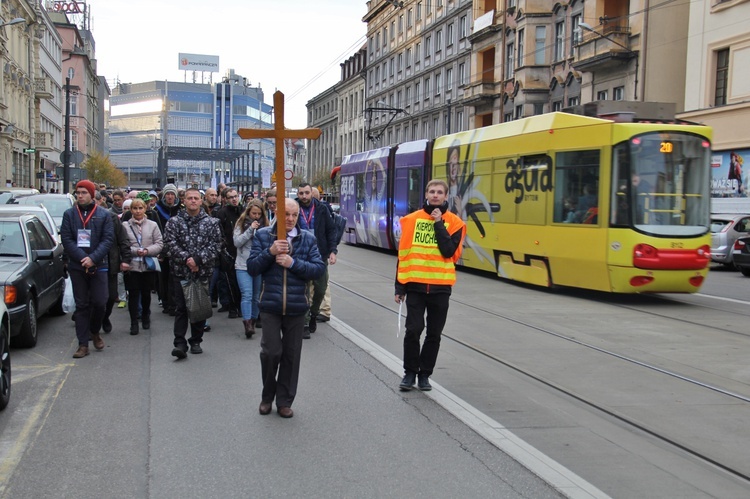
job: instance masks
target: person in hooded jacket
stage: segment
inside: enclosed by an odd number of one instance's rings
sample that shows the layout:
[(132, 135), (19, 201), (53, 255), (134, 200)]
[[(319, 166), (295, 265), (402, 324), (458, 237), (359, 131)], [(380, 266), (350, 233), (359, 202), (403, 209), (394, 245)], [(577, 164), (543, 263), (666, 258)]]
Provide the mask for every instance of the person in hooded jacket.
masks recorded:
[[(292, 404), (296, 395), (299, 373), (305, 316), (309, 308), (306, 292), (308, 282), (317, 279), (325, 273), (326, 266), (320, 255), (315, 237), (311, 232), (302, 229), (298, 222), (300, 209), (298, 203), (291, 199), (286, 199), (283, 212), (270, 227), (260, 228), (255, 234), (247, 264), (247, 272), (253, 276), (262, 275), (262, 289), (259, 307), (263, 324), (260, 355), (263, 386), (259, 414), (269, 415), (275, 398), (278, 414), (284, 418), (293, 418)], [(277, 240), (277, 223), (284, 223), (287, 233), (286, 240)]]
[[(162, 197), (156, 204), (154, 208), (158, 219), (158, 223), (163, 235), (165, 234), (166, 226), (170, 219), (177, 215), (180, 211), (178, 196), (178, 190), (174, 184), (168, 184), (164, 186)], [(162, 270), (159, 274), (160, 294), (162, 302), (163, 312), (175, 317), (176, 310), (175, 293), (180, 290), (174, 287), (173, 279), (171, 279), (171, 266), (168, 258), (163, 251), (160, 261)]]

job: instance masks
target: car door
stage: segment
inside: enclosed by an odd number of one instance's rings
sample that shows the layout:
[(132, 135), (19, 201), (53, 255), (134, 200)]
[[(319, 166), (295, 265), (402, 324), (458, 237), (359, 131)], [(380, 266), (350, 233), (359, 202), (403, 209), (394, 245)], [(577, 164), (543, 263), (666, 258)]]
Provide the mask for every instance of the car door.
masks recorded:
[(38, 315), (41, 315), (49, 309), (56, 300), (57, 296), (55, 295), (53, 286), (55, 283), (58, 272), (55, 268), (55, 258), (45, 260), (39, 259), (34, 260), (35, 254), (35, 250), (55, 250), (55, 244), (51, 237), (46, 229), (38, 219), (34, 217), (27, 220), (25, 224), (31, 251), (30, 258), (32, 260), (30, 265), (31, 275), (31, 279), (37, 292), (37, 303)]

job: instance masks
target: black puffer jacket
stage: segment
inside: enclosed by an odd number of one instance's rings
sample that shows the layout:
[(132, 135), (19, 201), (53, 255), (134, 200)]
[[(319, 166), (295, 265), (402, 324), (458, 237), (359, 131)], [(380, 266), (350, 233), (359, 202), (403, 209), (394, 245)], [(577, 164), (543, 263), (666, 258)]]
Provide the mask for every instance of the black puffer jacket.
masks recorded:
[(260, 310), (267, 313), (282, 315), (296, 316), (305, 314), (309, 307), (306, 290), (308, 281), (317, 279), (325, 272), (326, 266), (321, 258), (315, 238), (311, 232), (299, 229), (298, 235), (292, 239), (292, 248), (291, 255), (294, 261), (291, 267), (287, 269), (276, 263), (276, 257), (270, 253), (270, 247), (276, 239), (276, 224), (256, 231), (250, 255), (247, 261), (247, 271), (253, 276), (262, 275), (263, 279), (260, 297)]
[(218, 220), (211, 217), (202, 210), (195, 216), (191, 216), (184, 209), (175, 216), (171, 217), (166, 226), (164, 237), (164, 247), (169, 258), (170, 271), (178, 278), (184, 279), (192, 274), (186, 262), (192, 256), (199, 268), (198, 274), (200, 278), (210, 278), (213, 273), (214, 264), (222, 244), (222, 237)]
[[(88, 255), (99, 269), (108, 268), (108, 254), (115, 241), (114, 227), (108, 210), (100, 207), (95, 209), (96, 204), (92, 203), (84, 208), (77, 205), (64, 212), (61, 228), (61, 239), (68, 261), (68, 268), (71, 270), (84, 271), (80, 261)], [(83, 222), (94, 208), (95, 210), (86, 224), (86, 230), (91, 230), (90, 247), (78, 248), (78, 229), (84, 229)]]

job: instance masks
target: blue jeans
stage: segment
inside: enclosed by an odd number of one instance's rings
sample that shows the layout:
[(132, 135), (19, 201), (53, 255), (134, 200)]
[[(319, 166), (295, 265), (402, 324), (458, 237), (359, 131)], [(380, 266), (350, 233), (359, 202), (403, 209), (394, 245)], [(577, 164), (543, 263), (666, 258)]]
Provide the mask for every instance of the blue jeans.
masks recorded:
[(246, 270), (236, 269), (237, 280), (241, 294), (241, 298), (240, 307), (243, 320), (257, 319), (259, 315), (259, 299), (261, 284), (261, 276), (252, 277)]

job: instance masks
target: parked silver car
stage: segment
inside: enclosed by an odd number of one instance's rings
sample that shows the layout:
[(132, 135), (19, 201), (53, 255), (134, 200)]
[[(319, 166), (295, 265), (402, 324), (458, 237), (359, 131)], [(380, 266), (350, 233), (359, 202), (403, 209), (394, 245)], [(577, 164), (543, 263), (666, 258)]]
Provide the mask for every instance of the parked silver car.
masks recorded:
[(711, 245), (711, 257), (712, 261), (723, 264), (727, 266), (733, 266), (733, 247), (736, 240), (741, 237), (750, 235), (750, 214), (712, 214), (710, 231), (712, 240)]

